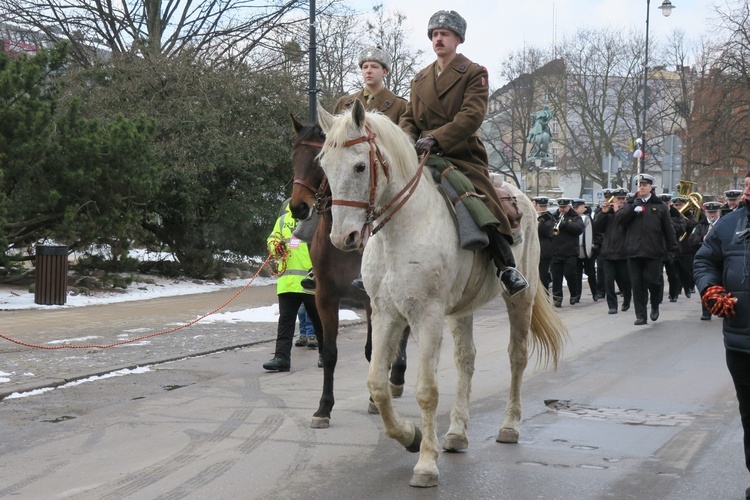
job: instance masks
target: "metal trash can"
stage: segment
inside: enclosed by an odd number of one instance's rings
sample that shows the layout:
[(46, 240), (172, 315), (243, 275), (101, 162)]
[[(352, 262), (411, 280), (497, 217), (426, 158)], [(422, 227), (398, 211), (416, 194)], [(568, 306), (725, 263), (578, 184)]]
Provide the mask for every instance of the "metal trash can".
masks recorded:
[(35, 245), (36, 255), (35, 303), (42, 305), (62, 305), (66, 304), (67, 288), (68, 260), (68, 246), (45, 246)]

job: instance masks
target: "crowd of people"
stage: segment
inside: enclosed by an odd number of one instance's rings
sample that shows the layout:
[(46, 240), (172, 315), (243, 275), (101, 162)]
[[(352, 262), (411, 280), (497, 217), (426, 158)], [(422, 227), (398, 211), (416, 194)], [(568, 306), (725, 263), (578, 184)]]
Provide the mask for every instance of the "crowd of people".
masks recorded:
[[(537, 211), (538, 229), (541, 248), (540, 273), (543, 286), (550, 290), (555, 307), (564, 307), (563, 278), (567, 284), (570, 306), (581, 301), (585, 276), (594, 302), (605, 299), (609, 314), (628, 311), (632, 304), (635, 314), (635, 326), (658, 320), (665, 293), (668, 300), (675, 303), (682, 294), (689, 299), (696, 292), (693, 276), (693, 261), (706, 236), (718, 219), (744, 206), (742, 189), (728, 189), (723, 194), (726, 202), (706, 201), (696, 208), (695, 198), (656, 193), (653, 175), (639, 174), (637, 191), (633, 194), (622, 188), (603, 190), (600, 204), (595, 207), (588, 206), (584, 199), (562, 197), (554, 200), (541, 196), (533, 197)], [(711, 312), (703, 305), (701, 320), (711, 320)]]

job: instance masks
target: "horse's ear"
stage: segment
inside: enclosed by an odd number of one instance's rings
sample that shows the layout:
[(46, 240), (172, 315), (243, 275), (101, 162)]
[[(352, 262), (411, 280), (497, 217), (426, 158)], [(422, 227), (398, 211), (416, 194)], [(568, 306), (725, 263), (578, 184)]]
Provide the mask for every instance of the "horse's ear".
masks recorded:
[(322, 105), (318, 101), (317, 106), (318, 123), (326, 134), (329, 131), (332, 125), (334, 117), (324, 109)]
[(295, 132), (299, 133), (302, 128), (303, 128), (303, 124), (298, 121), (293, 114), (290, 114), (290, 115), (293, 125)]
[(359, 99), (355, 99), (352, 108), (352, 118), (354, 125), (358, 128), (363, 128), (365, 121), (365, 109), (363, 104)]

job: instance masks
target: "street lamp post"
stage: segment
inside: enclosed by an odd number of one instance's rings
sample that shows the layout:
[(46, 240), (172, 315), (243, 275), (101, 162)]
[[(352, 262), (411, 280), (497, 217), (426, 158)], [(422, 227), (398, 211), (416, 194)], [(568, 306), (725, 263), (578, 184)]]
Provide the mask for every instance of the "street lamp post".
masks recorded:
[[(645, 169), (646, 139), (646, 118), (648, 102), (648, 66), (649, 44), (649, 30), (650, 8), (650, 0), (647, 0), (646, 30), (645, 49), (644, 74), (643, 99), (644, 97), (642, 116), (643, 121), (642, 126), (642, 135), (640, 147), (641, 153), (637, 169), (638, 174), (642, 173)], [(671, 14), (671, 10), (675, 8), (669, 0), (664, 0), (659, 8), (664, 16), (668, 18)]]
[(737, 182), (739, 169), (739, 165), (732, 165), (731, 169), (733, 173), (733, 182), (732, 189), (737, 189)]

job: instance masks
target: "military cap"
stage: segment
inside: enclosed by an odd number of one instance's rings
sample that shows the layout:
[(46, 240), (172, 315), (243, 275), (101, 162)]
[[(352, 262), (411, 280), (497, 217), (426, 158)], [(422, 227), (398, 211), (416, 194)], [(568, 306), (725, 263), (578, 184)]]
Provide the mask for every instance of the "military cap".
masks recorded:
[(659, 195), (658, 195), (661, 200), (666, 203), (667, 203), (672, 200), (672, 195), (669, 193), (663, 193)]
[(705, 211), (709, 212), (713, 212), (718, 211), (721, 209), (722, 205), (720, 202), (716, 201), (711, 201), (703, 203), (703, 207)]
[(537, 205), (542, 206), (548, 206), (549, 202), (549, 197), (537, 196), (532, 198), (532, 199)]
[(672, 199), (672, 200), (675, 205), (683, 205), (687, 203), (687, 199), (684, 197), (678, 196)]
[(441, 28), (450, 30), (457, 34), (460, 38), (462, 42), (465, 42), (465, 35), (467, 24), (464, 18), (455, 11), (441, 10), (432, 15), (428, 23), (428, 37), (431, 41), (433, 30)]
[(607, 188), (602, 191), (602, 196), (607, 199), (608, 199), (612, 196), (613, 196), (614, 191), (611, 189)]
[(628, 191), (624, 188), (619, 188), (613, 191), (613, 195), (617, 198), (625, 198), (629, 195)]
[(581, 198), (576, 198), (572, 199), (572, 205), (575, 207), (583, 205), (585, 205), (587, 201)]
[(638, 183), (647, 183), (651, 185), (653, 185), (655, 181), (654, 177), (648, 174), (639, 174), (638, 177)]
[(358, 66), (361, 68), (365, 62), (372, 61), (377, 62), (386, 69), (390, 71), (391, 67), (391, 59), (390, 55), (378, 46), (371, 46), (373, 47), (368, 47), (359, 52), (358, 59)]
[(571, 198), (558, 198), (557, 201), (558, 206), (564, 206), (571, 205), (573, 201)]
[(726, 199), (731, 200), (737, 199), (741, 197), (743, 195), (743, 191), (738, 189), (729, 189), (731, 190), (727, 190), (723, 193), (726, 198)]

